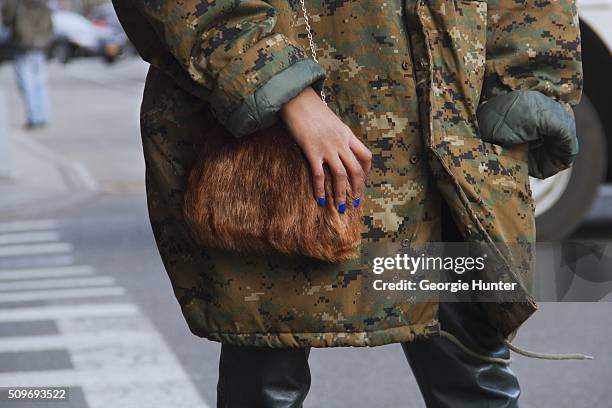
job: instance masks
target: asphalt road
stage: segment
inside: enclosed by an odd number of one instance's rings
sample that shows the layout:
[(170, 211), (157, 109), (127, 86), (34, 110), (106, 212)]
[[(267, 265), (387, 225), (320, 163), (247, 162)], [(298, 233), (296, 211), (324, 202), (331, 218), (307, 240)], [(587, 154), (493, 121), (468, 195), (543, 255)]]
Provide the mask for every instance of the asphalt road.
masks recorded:
[[(75, 384), (69, 406), (80, 407), (143, 407), (214, 407), (219, 345), (191, 335), (181, 315), (155, 247), (146, 214), (137, 114), (145, 67), (136, 61), (124, 61), (112, 68), (91, 60), (51, 69), (54, 122), (50, 128), (29, 136), (69, 158), (83, 162), (100, 184), (102, 193), (78, 205), (22, 219), (0, 220), (0, 385), (36, 384), (49, 385), (64, 383)], [(595, 361), (547, 362), (515, 356), (512, 366), (522, 383), (524, 407), (609, 407), (612, 403), (612, 304), (602, 303), (546, 303), (524, 326), (515, 342), (519, 346), (545, 352), (582, 352), (596, 356)], [(365, 349), (314, 349), (310, 358), (313, 381), (306, 407), (424, 407), (418, 389), (399, 345)], [(605, 189), (587, 223), (575, 234), (582, 239), (612, 240), (612, 199)], [(0, 85), (16, 98), (11, 73), (7, 67), (0, 69)], [(23, 122), (18, 102), (12, 104), (11, 126), (18, 127)], [(29, 279), (15, 279), (11, 272), (29, 270)], [(1, 239), (23, 241), (24, 245), (4, 245)]]

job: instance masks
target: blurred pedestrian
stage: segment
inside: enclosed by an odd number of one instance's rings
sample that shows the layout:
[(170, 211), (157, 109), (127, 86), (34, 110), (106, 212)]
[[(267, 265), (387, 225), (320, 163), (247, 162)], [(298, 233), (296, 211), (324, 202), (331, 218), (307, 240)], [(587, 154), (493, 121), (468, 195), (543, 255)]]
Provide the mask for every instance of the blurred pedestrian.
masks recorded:
[(45, 49), (47, 48), (52, 32), (52, 24), (51, 13), (46, 0), (4, 0), (2, 7), (2, 14), (3, 24), (12, 30), (11, 45), (15, 52), (15, 67), (18, 84), (26, 106), (27, 118), (26, 128), (31, 129), (38, 128), (47, 124), (49, 117), (49, 107), (47, 85), (47, 73)]

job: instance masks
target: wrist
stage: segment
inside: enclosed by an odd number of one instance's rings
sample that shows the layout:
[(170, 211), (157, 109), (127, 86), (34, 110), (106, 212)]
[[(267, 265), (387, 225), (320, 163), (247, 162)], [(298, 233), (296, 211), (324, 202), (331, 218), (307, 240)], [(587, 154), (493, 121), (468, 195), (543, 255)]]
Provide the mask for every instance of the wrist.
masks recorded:
[(286, 123), (290, 122), (296, 118), (304, 115), (308, 108), (321, 101), (315, 90), (311, 86), (307, 86), (295, 97), (282, 105), (278, 113), (282, 120)]

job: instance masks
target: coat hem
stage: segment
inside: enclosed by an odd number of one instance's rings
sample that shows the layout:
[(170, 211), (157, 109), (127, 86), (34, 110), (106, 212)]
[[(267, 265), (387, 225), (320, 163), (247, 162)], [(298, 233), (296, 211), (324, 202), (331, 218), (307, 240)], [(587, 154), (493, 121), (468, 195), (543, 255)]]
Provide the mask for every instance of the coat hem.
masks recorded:
[(270, 333), (256, 333), (209, 332), (202, 334), (195, 334), (213, 341), (238, 346), (251, 346), (277, 348), (297, 348), (312, 347), (317, 348), (340, 347), (372, 347), (395, 343), (411, 342), (418, 339), (422, 339), (440, 335), (440, 326), (437, 319), (427, 323), (397, 327), (373, 331), (351, 332), (306, 332), (298, 333), (292, 332)]

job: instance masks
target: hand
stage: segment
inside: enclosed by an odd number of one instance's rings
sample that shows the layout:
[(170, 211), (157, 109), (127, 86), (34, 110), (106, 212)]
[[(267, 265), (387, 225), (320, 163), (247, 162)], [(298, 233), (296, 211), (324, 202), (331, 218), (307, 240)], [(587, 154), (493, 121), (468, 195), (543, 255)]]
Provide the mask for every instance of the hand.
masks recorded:
[(346, 200), (346, 194), (349, 183), (355, 199), (351, 204), (356, 208), (359, 204), (366, 176), (370, 170), (372, 154), (369, 150), (320, 98), (312, 87), (307, 87), (297, 96), (282, 106), (279, 113), (293, 137), (303, 151), (310, 165), (313, 181), (313, 190), (320, 205), (325, 205), (326, 201), (324, 184), (325, 180), (323, 164), (327, 164), (333, 177), (334, 203), (340, 213), (344, 213), (347, 207)]

